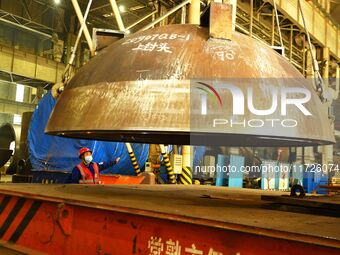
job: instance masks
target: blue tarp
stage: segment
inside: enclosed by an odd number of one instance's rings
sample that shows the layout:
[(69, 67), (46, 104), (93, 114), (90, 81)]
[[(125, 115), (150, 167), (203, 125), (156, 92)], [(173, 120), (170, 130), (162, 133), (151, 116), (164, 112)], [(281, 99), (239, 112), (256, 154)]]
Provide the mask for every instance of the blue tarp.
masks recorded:
[[(73, 139), (47, 135), (44, 132), (48, 119), (56, 102), (49, 91), (40, 101), (32, 117), (28, 134), (28, 139), (30, 159), (33, 169), (33, 171), (45, 170), (72, 171), (73, 167), (79, 163), (78, 152), (81, 147), (89, 147), (93, 152), (94, 161), (99, 163), (105, 161), (113, 160), (117, 157), (121, 158), (120, 163), (104, 171), (104, 173), (110, 173), (126, 175), (134, 175), (134, 170), (124, 143)], [(147, 159), (149, 147), (147, 144), (132, 144), (133, 149), (140, 167), (143, 167)]]
[(204, 146), (195, 146), (194, 153), (193, 167), (195, 168), (195, 166), (199, 166), (203, 165), (203, 159), (206, 152), (206, 147)]

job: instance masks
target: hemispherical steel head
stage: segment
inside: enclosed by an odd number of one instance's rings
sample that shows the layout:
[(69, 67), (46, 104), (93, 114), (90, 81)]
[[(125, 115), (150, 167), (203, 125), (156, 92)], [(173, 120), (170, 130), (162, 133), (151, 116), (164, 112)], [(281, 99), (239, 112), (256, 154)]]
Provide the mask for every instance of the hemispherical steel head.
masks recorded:
[(58, 101), (47, 125), (46, 133), (77, 138), (154, 143), (187, 144), (220, 144), (228, 146), (286, 146), (328, 144), (334, 142), (326, 107), (322, 104), (313, 87), (286, 59), (264, 44), (245, 35), (234, 32), (232, 41), (209, 39), (209, 29), (193, 25), (170, 25), (156, 28), (134, 34), (114, 43), (80, 69), (67, 86)]

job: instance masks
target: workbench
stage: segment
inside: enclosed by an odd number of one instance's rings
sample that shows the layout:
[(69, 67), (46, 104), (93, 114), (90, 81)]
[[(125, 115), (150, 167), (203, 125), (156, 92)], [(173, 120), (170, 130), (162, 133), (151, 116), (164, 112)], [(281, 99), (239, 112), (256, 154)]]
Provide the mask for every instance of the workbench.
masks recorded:
[[(0, 188), (0, 229), (1, 245), (8, 247), (12, 245), (48, 254), (172, 254), (207, 254), (211, 255), (234, 254), (340, 254), (340, 217), (328, 216), (271, 209), (272, 201), (261, 200), (261, 196), (278, 196), (290, 194), (281, 192), (193, 185), (188, 186), (180, 185), (64, 185), (22, 184), (2, 184)], [(339, 200), (332, 198), (332, 203), (340, 204)]]

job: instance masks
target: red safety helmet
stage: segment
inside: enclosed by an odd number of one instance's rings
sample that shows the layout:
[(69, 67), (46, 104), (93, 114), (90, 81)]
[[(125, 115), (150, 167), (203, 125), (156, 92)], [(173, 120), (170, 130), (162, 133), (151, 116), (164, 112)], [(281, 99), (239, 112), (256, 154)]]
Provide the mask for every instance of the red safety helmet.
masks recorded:
[(86, 152), (91, 152), (92, 154), (92, 152), (89, 148), (85, 147), (84, 147), (79, 150), (79, 156), (78, 154), (79, 158)]

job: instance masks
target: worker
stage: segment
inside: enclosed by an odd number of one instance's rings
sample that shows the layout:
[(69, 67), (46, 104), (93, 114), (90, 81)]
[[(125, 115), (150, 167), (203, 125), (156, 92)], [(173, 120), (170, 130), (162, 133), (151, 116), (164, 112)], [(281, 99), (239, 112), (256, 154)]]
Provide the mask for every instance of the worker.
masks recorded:
[(84, 147), (79, 150), (79, 154), (78, 155), (82, 162), (72, 169), (71, 183), (90, 184), (99, 184), (99, 172), (108, 168), (118, 163), (120, 159), (119, 157), (114, 160), (115, 161), (110, 161), (105, 163), (101, 162), (102, 163), (97, 163), (93, 162), (92, 153), (92, 151), (88, 148)]

